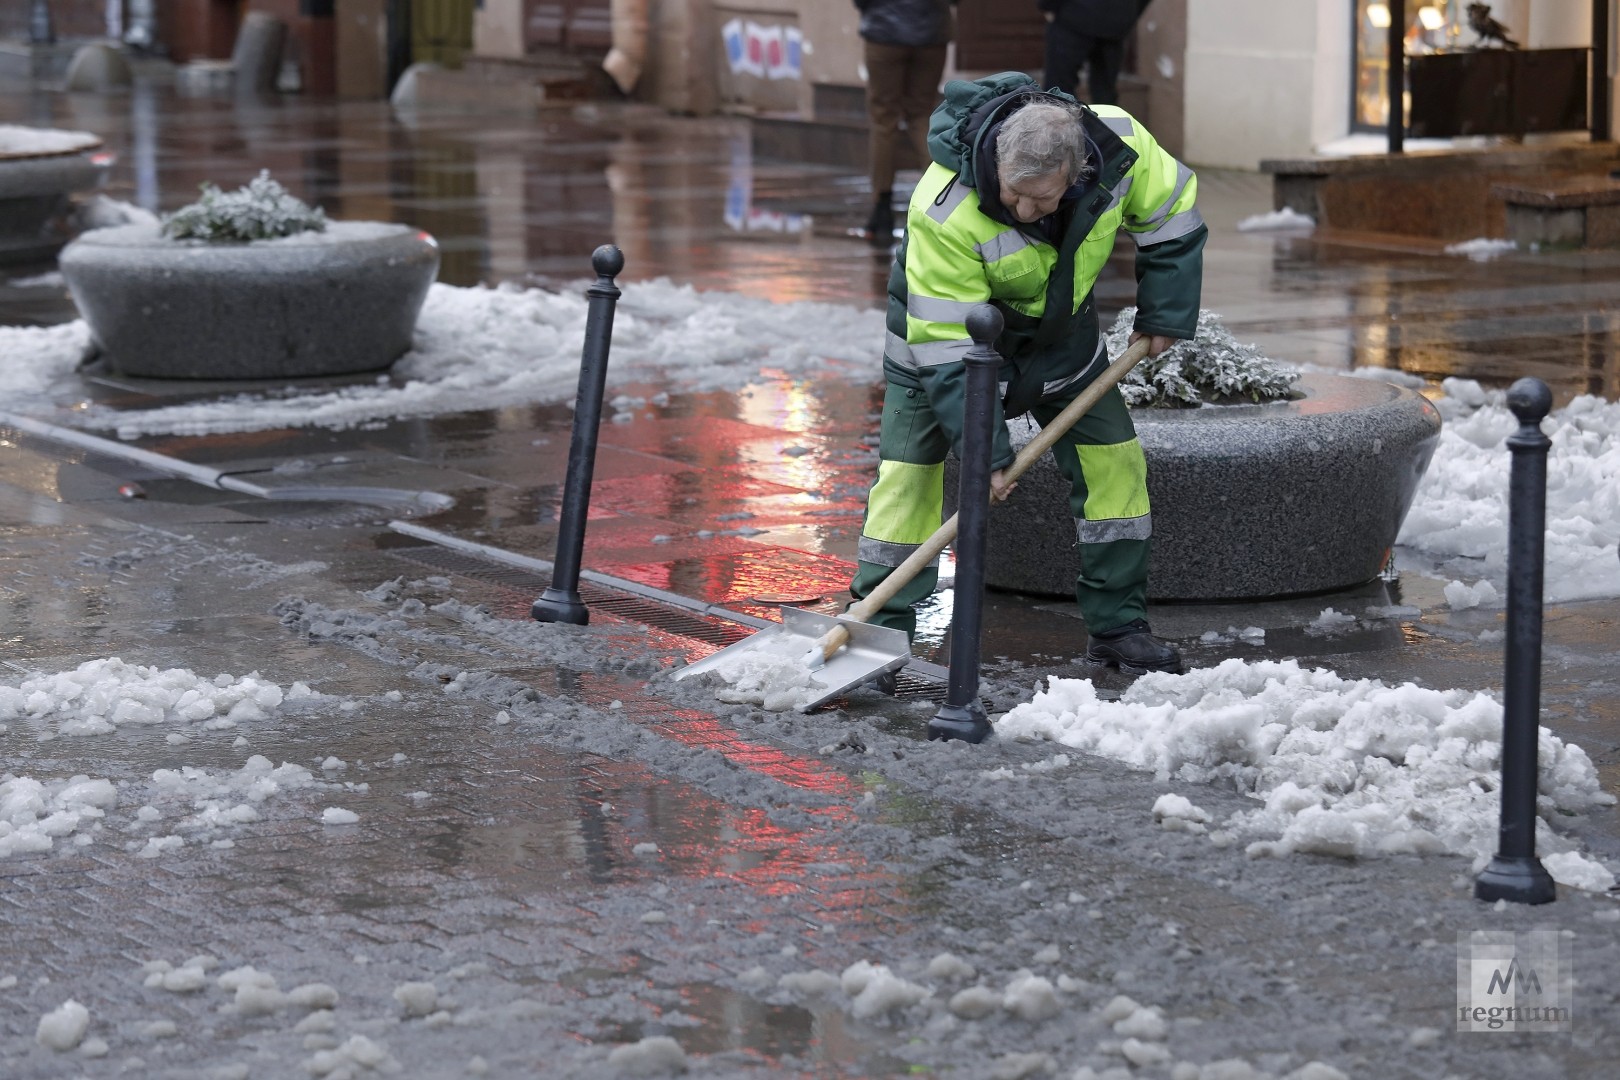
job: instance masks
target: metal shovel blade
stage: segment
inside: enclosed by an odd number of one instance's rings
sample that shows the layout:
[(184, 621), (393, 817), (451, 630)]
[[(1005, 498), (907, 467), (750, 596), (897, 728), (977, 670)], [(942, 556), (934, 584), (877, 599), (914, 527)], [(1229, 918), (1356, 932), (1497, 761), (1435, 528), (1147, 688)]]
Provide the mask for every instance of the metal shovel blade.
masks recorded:
[(821, 666), (810, 672), (814, 681), (826, 689), (817, 689), (815, 699), (799, 704), (799, 711), (806, 712), (883, 673), (898, 670), (911, 661), (909, 640), (903, 631), (790, 607), (782, 608), (782, 625), (766, 628), (678, 671), (673, 678), (678, 680), (735, 662), (742, 654), (755, 652), (775, 657), (803, 658), (828, 632), (842, 625), (849, 632), (850, 641)]

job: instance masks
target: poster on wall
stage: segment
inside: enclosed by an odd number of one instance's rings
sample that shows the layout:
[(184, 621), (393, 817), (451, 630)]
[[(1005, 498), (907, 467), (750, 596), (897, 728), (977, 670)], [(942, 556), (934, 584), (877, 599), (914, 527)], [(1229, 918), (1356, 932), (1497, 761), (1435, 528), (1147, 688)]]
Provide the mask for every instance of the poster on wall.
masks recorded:
[(732, 19), (720, 28), (730, 69), (734, 75), (749, 75), (776, 80), (801, 78), (804, 40), (798, 28), (778, 25), (765, 26), (740, 19)]

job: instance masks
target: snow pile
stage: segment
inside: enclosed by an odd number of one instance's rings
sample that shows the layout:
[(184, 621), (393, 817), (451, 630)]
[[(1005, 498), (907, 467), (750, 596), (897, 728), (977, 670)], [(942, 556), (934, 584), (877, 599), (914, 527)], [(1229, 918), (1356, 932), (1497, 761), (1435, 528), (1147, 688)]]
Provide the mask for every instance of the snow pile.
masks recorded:
[(1500, 597), (1495, 587), (1487, 580), (1481, 580), (1471, 586), (1459, 580), (1448, 582), (1443, 591), (1448, 605), (1454, 610), (1459, 611), (1485, 606), (1495, 606)]
[[(1471, 380), (1446, 379), (1443, 384), (1447, 396), (1436, 402), (1445, 421), (1433, 459), (1420, 485), (1397, 542), (1445, 558), (1462, 557), (1483, 562), (1469, 566), (1476, 577), (1482, 567), (1497, 581), (1505, 581), (1510, 457), (1504, 440), (1518, 429), (1518, 421), (1507, 408), (1503, 391), (1486, 391)], [(1620, 405), (1584, 394), (1550, 415), (1542, 426), (1552, 443), (1547, 465), (1545, 598), (1550, 602), (1620, 596), (1620, 557), (1616, 557), (1620, 527)]]
[[(433, 284), (417, 323), (413, 349), (378, 383), (324, 391), (247, 394), (140, 411), (92, 407), (75, 417), (85, 427), (114, 428), (125, 439), (147, 434), (206, 434), (297, 427), (345, 428), (376, 420), (571, 400), (576, 395), (587, 308), (584, 294), (515, 286), (462, 288)], [(608, 375), (613, 383), (648, 381), (685, 391), (738, 387), (755, 380), (853, 364), (877, 378), (883, 338), (882, 312), (826, 303), (777, 303), (736, 294), (699, 291), (662, 280), (625, 285), (616, 312)], [(0, 386), (37, 394), (78, 367), (89, 335), (80, 321), (61, 328), (0, 328)]]
[(1250, 232), (1305, 229), (1310, 230), (1315, 228), (1314, 218), (1289, 208), (1283, 208), (1278, 210), (1250, 216), (1239, 221), (1236, 227), (1239, 232)]
[[(1234, 659), (1180, 676), (1150, 672), (1114, 702), (1100, 700), (1089, 680), (1058, 680), (999, 720), (1001, 734), (1049, 739), (1156, 774), (1162, 780), (1230, 784), (1264, 805), (1235, 815), (1222, 826), (1227, 832), (1274, 838), (1250, 844), (1250, 854), (1284, 855), (1296, 851), (1360, 857), (1388, 853), (1450, 852), (1487, 859), (1497, 847), (1502, 706), (1486, 694), (1344, 679), (1323, 669), (1302, 669), (1297, 661), (1247, 663)], [(1566, 852), (1571, 844), (1548, 825), (1556, 814), (1611, 804), (1585, 751), (1540, 729), (1538, 850)], [(1613, 878), (1576, 852), (1558, 861), (1565, 884)]]
[(1464, 242), (1448, 245), (1444, 248), (1445, 254), (1465, 256), (1473, 261), (1487, 261), (1503, 254), (1516, 250), (1517, 246), (1514, 241), (1502, 239), (1478, 238)]
[[(1217, 313), (1203, 308), (1198, 315), (1194, 339), (1176, 341), (1161, 354), (1141, 360), (1119, 384), (1126, 403), (1133, 408), (1150, 407), (1184, 408), (1210, 404), (1261, 402), (1286, 398), (1299, 377), (1299, 369), (1268, 357), (1254, 345), (1238, 342)], [(1133, 306), (1124, 308), (1106, 334), (1108, 354), (1117, 358), (1128, 349), (1137, 309)]]
[(31, 127), (9, 124), (0, 124), (0, 157), (17, 157), (58, 154), (88, 149), (101, 145), (101, 139), (92, 133), (80, 131)]
[[(235, 728), (238, 723), (264, 720), (287, 696), (278, 685), (261, 680), (256, 671), (239, 679), (224, 673), (207, 680), (186, 669), (167, 669), (128, 664), (117, 658), (87, 661), (73, 671), (54, 674), (36, 673), (25, 678), (17, 688), (0, 686), (0, 722), (18, 718), (36, 725), (55, 723), (56, 733), (67, 737), (109, 733), (122, 726), (199, 723), (208, 730)], [(292, 696), (312, 696), (308, 688), (296, 683)]]
[(709, 670), (726, 685), (714, 687), (716, 699), (724, 702), (757, 704), (767, 711), (801, 710), (825, 694), (828, 685), (814, 677), (807, 659), (809, 644), (804, 638), (784, 633), (773, 635), (763, 632), (749, 641), (748, 647), (728, 656)]
[(98, 822), (118, 801), (117, 791), (109, 780), (78, 775), (64, 781), (44, 781), (8, 773), (0, 774), (0, 860), (17, 853), (48, 851), (56, 839), (73, 835), (81, 824)]

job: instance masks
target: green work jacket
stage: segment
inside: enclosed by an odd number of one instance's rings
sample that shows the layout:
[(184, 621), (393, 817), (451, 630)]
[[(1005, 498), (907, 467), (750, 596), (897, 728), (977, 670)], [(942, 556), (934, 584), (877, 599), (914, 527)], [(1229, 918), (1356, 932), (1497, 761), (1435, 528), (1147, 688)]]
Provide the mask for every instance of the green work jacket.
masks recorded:
[[(1190, 339), (1196, 330), (1206, 229), (1196, 205), (1196, 178), (1126, 112), (1114, 106), (1085, 107), (1083, 124), (1093, 178), (1061, 212), (1062, 233), (1017, 223), (993, 195), (981, 206), (979, 193), (996, 187), (993, 137), (997, 124), (1029, 100), (1049, 95), (1073, 103), (1067, 94), (1044, 92), (1023, 73), (1006, 73), (970, 82), (952, 80), (931, 119), (928, 143), (932, 159), (909, 204), (906, 235), (890, 274), (884, 369), (888, 380), (922, 389), (959, 454), (965, 377), (964, 355), (972, 343), (964, 323), (972, 307), (989, 301), (1002, 312), (1006, 328), (996, 344), (1003, 361), (991, 467), (1004, 468), (1014, 459), (1003, 420), (1022, 413), (1043, 398), (1073, 394), (1107, 365), (1092, 290), (1121, 228), (1136, 242), (1137, 312), (1134, 329), (1148, 334)], [(1069, 274), (1054, 273), (1061, 266), (1073, 266)]]

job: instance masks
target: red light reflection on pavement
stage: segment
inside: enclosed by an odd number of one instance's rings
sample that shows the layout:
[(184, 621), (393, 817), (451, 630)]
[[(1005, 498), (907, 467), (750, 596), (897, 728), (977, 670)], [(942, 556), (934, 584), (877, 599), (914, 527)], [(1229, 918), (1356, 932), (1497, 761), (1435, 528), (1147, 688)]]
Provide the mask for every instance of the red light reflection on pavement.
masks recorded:
[(726, 605), (766, 617), (776, 616), (776, 603), (755, 598), (787, 595), (806, 596), (821, 595), (839, 601), (846, 593), (855, 566), (846, 560), (787, 548), (761, 545), (707, 557), (652, 564), (607, 566), (600, 568), (607, 574), (669, 590), (685, 596)]

